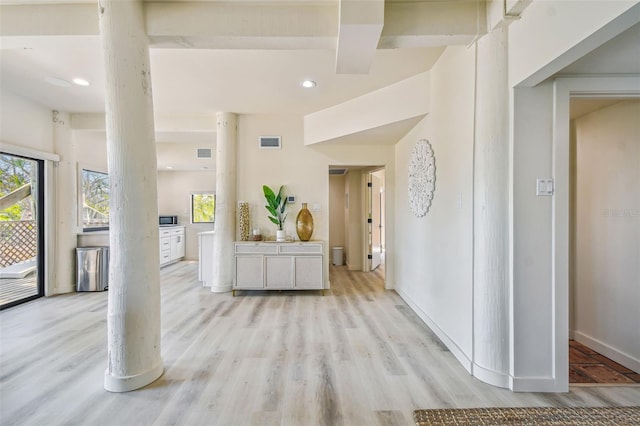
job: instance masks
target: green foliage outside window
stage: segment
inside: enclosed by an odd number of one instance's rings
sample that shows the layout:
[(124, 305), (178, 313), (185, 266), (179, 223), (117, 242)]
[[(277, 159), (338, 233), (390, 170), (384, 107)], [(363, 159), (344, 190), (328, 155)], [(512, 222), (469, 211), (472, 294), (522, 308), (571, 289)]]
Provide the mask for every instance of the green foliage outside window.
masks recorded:
[(191, 201), (192, 223), (213, 223), (215, 218), (215, 194), (208, 193), (191, 194)]
[(107, 229), (109, 224), (109, 200), (110, 196), (109, 179), (108, 174), (84, 169), (82, 171), (82, 211), (83, 229), (88, 230)]
[[(34, 161), (6, 154), (0, 154), (0, 198), (32, 182), (35, 172)], [(8, 207), (0, 212), (0, 221), (17, 221), (31, 218), (33, 214), (32, 209), (32, 199), (29, 197), (13, 205)]]

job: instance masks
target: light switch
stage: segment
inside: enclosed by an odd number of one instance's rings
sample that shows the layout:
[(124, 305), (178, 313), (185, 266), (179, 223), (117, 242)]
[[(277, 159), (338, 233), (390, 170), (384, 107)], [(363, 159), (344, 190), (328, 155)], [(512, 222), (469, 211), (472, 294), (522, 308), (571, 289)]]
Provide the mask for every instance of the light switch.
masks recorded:
[(312, 211), (316, 212), (320, 212), (321, 208), (321, 205), (318, 203), (314, 203), (312, 206)]
[(536, 196), (549, 196), (553, 195), (554, 191), (554, 183), (553, 179), (548, 179), (538, 178), (536, 181)]

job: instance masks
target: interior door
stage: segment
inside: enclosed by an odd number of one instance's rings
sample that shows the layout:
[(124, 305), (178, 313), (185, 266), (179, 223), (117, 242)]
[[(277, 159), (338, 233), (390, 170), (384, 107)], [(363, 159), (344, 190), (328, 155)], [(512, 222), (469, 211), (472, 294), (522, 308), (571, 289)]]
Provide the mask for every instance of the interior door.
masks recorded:
[(381, 193), (382, 183), (380, 177), (373, 173), (369, 173), (368, 176), (368, 228), (369, 256), (370, 266), (369, 270), (374, 271), (381, 263), (381, 255), (382, 249), (381, 244), (382, 222), (381, 218), (382, 212)]

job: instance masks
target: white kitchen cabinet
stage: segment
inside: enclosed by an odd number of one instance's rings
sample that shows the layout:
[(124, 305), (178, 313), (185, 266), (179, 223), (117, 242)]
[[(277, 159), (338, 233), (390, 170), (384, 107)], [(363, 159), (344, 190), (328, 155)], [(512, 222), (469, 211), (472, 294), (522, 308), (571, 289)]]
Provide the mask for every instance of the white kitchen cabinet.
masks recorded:
[(182, 259), (185, 255), (185, 226), (176, 226), (174, 227), (160, 227), (160, 266), (164, 266)]
[(314, 241), (310, 242), (234, 242), (235, 267), (234, 272), (233, 293), (238, 290), (324, 290), (323, 261), (324, 246), (322, 241)]

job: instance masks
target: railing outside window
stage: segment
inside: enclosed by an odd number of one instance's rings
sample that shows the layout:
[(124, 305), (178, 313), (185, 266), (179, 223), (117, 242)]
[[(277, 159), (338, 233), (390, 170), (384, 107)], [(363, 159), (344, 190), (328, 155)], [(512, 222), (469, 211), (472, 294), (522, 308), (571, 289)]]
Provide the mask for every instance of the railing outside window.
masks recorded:
[(37, 232), (35, 220), (24, 220), (20, 221), (0, 221), (0, 269), (23, 261), (35, 258), (37, 254)]

